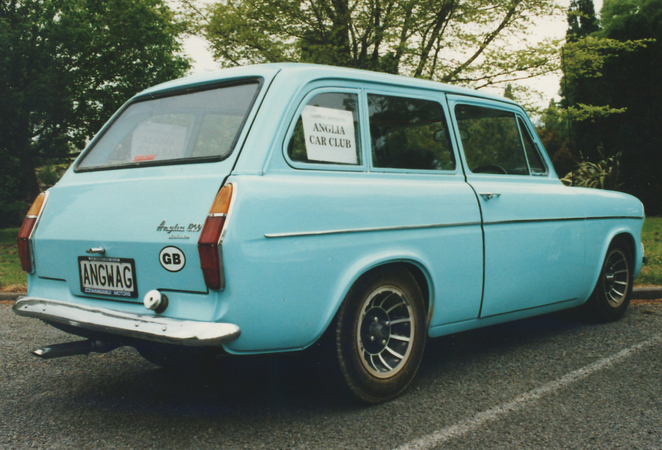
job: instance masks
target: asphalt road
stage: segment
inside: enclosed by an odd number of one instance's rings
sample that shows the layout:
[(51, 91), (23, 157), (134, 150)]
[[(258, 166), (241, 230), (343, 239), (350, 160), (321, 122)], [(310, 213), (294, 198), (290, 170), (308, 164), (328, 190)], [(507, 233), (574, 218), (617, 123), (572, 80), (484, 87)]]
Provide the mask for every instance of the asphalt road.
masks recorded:
[(570, 315), (550, 315), (428, 341), (423, 365), (408, 394), (380, 406), (363, 406), (351, 400), (316, 365), (301, 357), (232, 358), (208, 372), (163, 370), (142, 359), (133, 349), (124, 348), (102, 355), (96, 354), (42, 361), (29, 354), (33, 348), (70, 339), (66, 335), (37, 321), (14, 316), (7, 301), (0, 306), (0, 448), (123, 448), (189, 449), (194, 448), (269, 448), (359, 448), (376, 449), (415, 448), (481, 449), (546, 448), (606, 449), (615, 448), (662, 449), (662, 302), (634, 305), (622, 321), (610, 324), (590, 324)]

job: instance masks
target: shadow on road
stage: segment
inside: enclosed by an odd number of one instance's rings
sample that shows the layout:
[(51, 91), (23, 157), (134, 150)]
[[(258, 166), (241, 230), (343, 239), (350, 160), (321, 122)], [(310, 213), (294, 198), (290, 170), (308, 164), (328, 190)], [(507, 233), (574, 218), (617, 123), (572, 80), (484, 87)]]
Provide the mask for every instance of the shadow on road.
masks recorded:
[[(202, 368), (193, 365), (176, 369), (162, 369), (144, 360), (133, 349), (124, 348), (103, 356), (88, 356), (88, 370), (102, 376), (102, 380), (82, 383), (75, 390), (75, 401), (106, 409), (116, 409), (133, 413), (150, 413), (168, 416), (223, 416), (255, 412), (306, 411), (313, 413), (317, 409), (336, 411), (358, 410), (370, 407), (357, 402), (343, 386), (332, 354), (323, 351), (324, 359), (316, 352), (309, 351), (275, 355), (228, 357)], [(563, 333), (575, 333), (597, 325), (582, 321), (576, 314), (567, 312), (528, 319), (428, 340), (423, 363), (413, 386), (425, 389), (426, 380), (443, 377), (448, 367), (480, 359), (489, 354), (502, 354), (554, 338)], [(105, 359), (104, 367), (94, 368), (100, 359)], [(79, 367), (78, 377), (85, 380), (85, 375)]]

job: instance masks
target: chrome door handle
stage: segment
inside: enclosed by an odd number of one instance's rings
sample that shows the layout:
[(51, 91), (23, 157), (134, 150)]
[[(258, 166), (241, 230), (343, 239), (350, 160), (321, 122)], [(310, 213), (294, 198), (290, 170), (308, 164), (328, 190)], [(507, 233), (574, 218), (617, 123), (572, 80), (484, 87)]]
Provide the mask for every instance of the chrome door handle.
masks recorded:
[(86, 250), (87, 253), (90, 254), (97, 254), (104, 255), (105, 253), (105, 249), (102, 247), (94, 247), (96, 248), (91, 248)]
[(486, 200), (491, 200), (489, 199), (500, 197), (501, 194), (499, 193), (480, 193), (478, 194)]

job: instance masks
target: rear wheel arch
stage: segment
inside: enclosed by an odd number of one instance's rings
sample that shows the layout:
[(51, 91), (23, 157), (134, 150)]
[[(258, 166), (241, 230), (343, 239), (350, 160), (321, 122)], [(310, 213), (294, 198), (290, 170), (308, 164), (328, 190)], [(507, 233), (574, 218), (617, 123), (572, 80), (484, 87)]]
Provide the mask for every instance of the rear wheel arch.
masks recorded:
[(372, 276), (374, 273), (391, 269), (400, 270), (406, 270), (414, 278), (423, 298), (428, 320), (431, 316), (433, 309), (433, 301), (432, 297), (433, 289), (429, 272), (417, 262), (410, 260), (401, 260), (397, 261), (387, 261), (371, 267), (366, 270), (354, 280), (346, 291), (345, 294), (339, 303), (338, 310), (342, 302), (350, 290), (367, 278)]

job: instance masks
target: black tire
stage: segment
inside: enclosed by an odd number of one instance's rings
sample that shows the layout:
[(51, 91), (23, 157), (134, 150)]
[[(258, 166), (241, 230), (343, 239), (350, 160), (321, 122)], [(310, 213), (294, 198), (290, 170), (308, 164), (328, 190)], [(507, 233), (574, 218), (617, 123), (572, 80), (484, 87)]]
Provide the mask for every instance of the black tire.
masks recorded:
[(423, 356), (426, 339), (426, 328), (425, 309), (421, 292), (413, 276), (404, 268), (390, 267), (367, 275), (352, 287), (339, 310), (336, 331), (336, 348), (341, 372), (348, 387), (358, 398), (369, 403), (378, 403), (392, 399), (403, 393), (415, 376)]
[(588, 301), (588, 305), (595, 318), (603, 322), (610, 322), (620, 319), (625, 313), (630, 302), (633, 285), (633, 278), (634, 262), (629, 245), (623, 240), (618, 239), (612, 242), (607, 252), (599, 278), (593, 293)]

